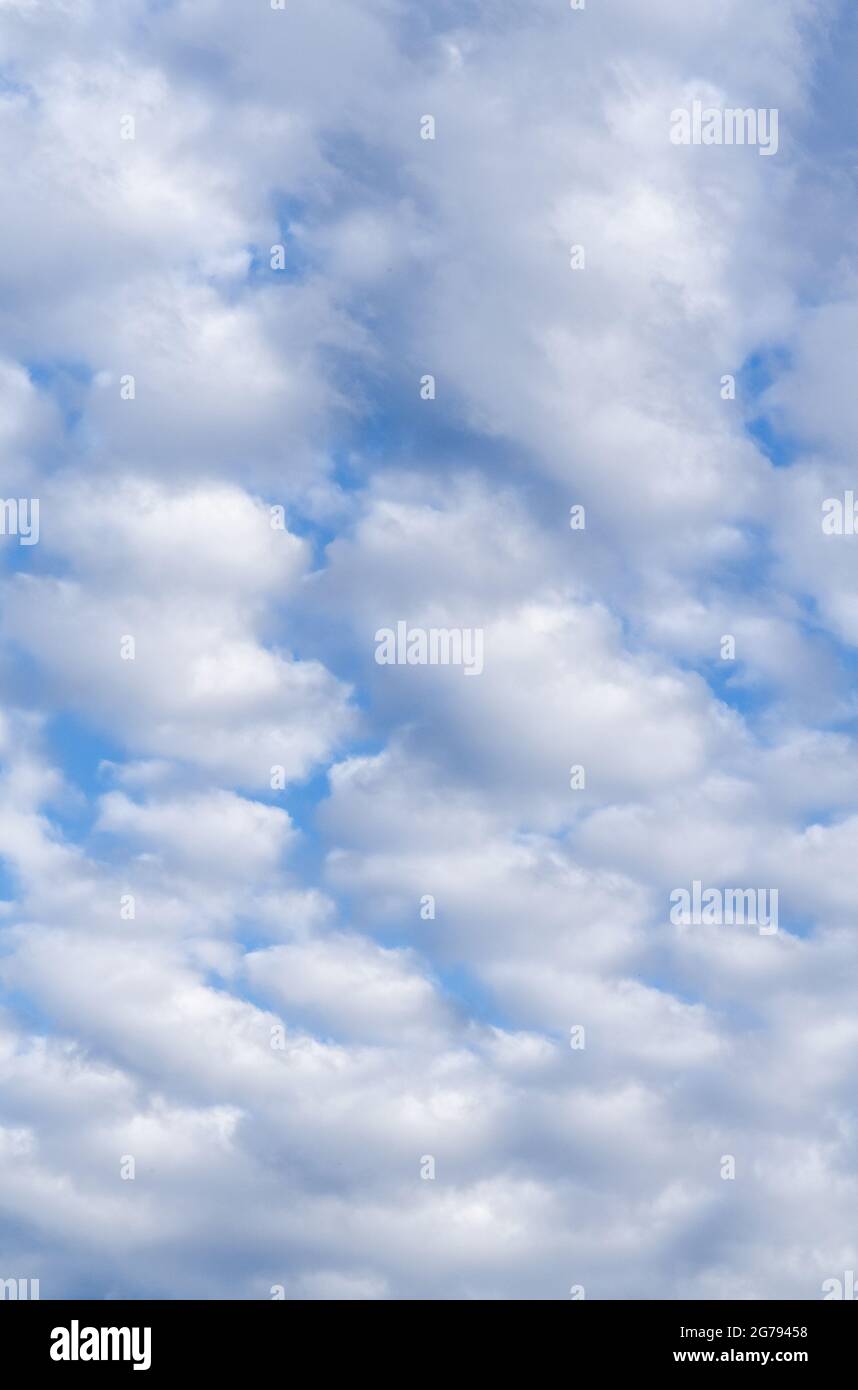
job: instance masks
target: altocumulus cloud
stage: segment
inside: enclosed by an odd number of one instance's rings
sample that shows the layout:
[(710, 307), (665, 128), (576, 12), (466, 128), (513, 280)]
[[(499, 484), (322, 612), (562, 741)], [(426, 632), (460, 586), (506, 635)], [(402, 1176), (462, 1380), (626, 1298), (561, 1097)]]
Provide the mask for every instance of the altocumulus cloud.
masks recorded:
[[(858, 490), (850, 346), (858, 317), (846, 165), (857, 132), (844, 94), (858, 30), (846, 0), (602, 0), (575, 11), (562, 0), (422, 4), (409, 0), (83, 4), (11, 0), (1, 6), (0, 151), (8, 171), (0, 264), (0, 437), (4, 499), (39, 499), (39, 541), (27, 546), (4, 508), (0, 666), (0, 1278), (40, 1279), (41, 1296), (159, 1297), (424, 1298), (709, 1297), (820, 1297), (823, 1282), (855, 1267), (856, 888), (853, 535), (822, 532), (823, 503)], [(692, 886), (779, 892), (778, 931), (670, 921), (670, 893)], [(778, 111), (778, 151), (670, 141), (672, 111)], [(374, 658), (375, 632), (481, 633), (482, 670)]]

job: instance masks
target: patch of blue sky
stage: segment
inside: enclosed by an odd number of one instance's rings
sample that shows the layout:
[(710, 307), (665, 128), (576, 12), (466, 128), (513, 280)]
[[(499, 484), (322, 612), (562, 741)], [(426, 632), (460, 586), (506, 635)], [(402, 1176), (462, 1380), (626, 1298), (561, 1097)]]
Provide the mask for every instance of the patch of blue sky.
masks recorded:
[(424, 401), (420, 396), (421, 377), (431, 372), (431, 367), (409, 369), (400, 364), (396, 370), (382, 377), (362, 375), (358, 385), (365, 408), (350, 437), (348, 448), (341, 448), (338, 459), (345, 489), (359, 486), (368, 474), (407, 468), (421, 470), (434, 475), (486, 472), (499, 486), (507, 482), (521, 486), (522, 470), (521, 447), (474, 429), (458, 414), (455, 394), (445, 399), (448, 383), (436, 375), (436, 399)]
[(70, 432), (76, 428), (83, 416), (83, 399), (91, 387), (95, 373), (93, 368), (88, 363), (71, 359), (56, 358), (26, 361), (22, 363), (34, 385), (50, 396), (59, 408), (66, 430)]
[[(276, 239), (268, 246), (249, 246), (250, 261), (247, 278), (251, 286), (274, 286), (302, 281), (320, 267), (319, 259), (313, 255), (313, 236), (303, 236), (297, 229), (304, 229), (310, 215), (307, 205), (298, 199), (283, 196), (275, 200), (274, 217), (277, 227)], [(272, 266), (275, 249), (283, 248), (282, 268)]]
[(85, 801), (78, 806), (52, 808), (52, 818), (64, 832), (76, 836), (89, 829), (96, 814), (96, 800), (114, 785), (102, 763), (112, 762), (120, 765), (127, 760), (128, 752), (71, 710), (62, 710), (52, 716), (45, 727), (44, 742), (47, 755), (61, 770), (71, 787), (82, 794)]
[(779, 694), (776, 682), (766, 683), (756, 680), (751, 684), (745, 679), (743, 663), (739, 660), (728, 661), (717, 657), (701, 668), (693, 668), (705, 677), (712, 691), (720, 701), (742, 715), (752, 725), (757, 717), (765, 714)]
[(737, 389), (741, 400), (746, 403), (746, 432), (760, 450), (776, 468), (787, 468), (797, 461), (806, 445), (798, 438), (785, 429), (775, 410), (766, 404), (766, 394), (778, 375), (789, 369), (791, 365), (789, 354), (779, 347), (758, 350), (749, 356), (743, 364), (737, 377)]
[[(13, 1018), (29, 1032), (43, 1036), (55, 1036), (61, 1031), (52, 1016), (41, 1009), (28, 995), (16, 990), (6, 990), (0, 982), (0, 1006), (11, 1014)], [(5, 953), (3, 942), (3, 927), (5, 923), (0, 918), (0, 960)]]
[[(29, 572), (40, 567), (40, 548), (38, 544), (23, 543), (20, 535), (14, 534), (11, 530), (7, 533), (0, 535), (0, 569), (7, 572)], [(39, 512), (40, 538), (42, 533), (42, 510), (40, 505)], [(24, 516), (28, 528), (30, 513), (29, 506)]]
[(471, 1020), (485, 1026), (491, 1026), (510, 1031), (523, 1026), (513, 1018), (511, 1011), (504, 1011), (499, 1005), (490, 988), (467, 963), (459, 961), (443, 965), (434, 964), (434, 977), (447, 1001), (462, 1010), (462, 1021)]
[(20, 81), (12, 67), (7, 64), (0, 68), (0, 101), (5, 96), (23, 96), (33, 103), (37, 102), (38, 98), (33, 88), (27, 84)]
[(48, 701), (44, 687), (44, 678), (39, 662), (32, 653), (9, 642), (8, 663), (3, 670), (6, 708), (18, 708), (43, 712)]
[[(17, 877), (11, 865), (4, 857), (0, 855), (0, 903), (13, 903), (18, 897), (19, 889)], [(0, 929), (4, 923), (4, 918), (0, 916)]]
[(814, 40), (819, 44), (812, 70), (812, 98), (804, 103), (802, 132), (805, 144), (814, 151), (824, 151), (826, 166), (836, 157), (847, 162), (850, 172), (854, 174), (854, 154), (858, 138), (858, 109), (855, 102), (855, 70), (858, 63), (858, 9), (854, 4), (846, 3), (829, 8), (823, 26), (814, 26)]
[[(301, 783), (290, 783), (281, 791), (272, 789), (267, 792), (254, 791), (251, 795), (258, 800), (286, 811), (295, 829), (300, 832), (301, 840), (297, 855), (298, 867), (302, 879), (318, 882), (322, 875), (327, 847), (317, 827), (316, 814), (320, 804), (329, 796), (329, 787), (327, 769), (320, 769)], [(291, 861), (291, 856), (287, 851), (287, 866)]]
[[(460, 1013), (462, 1023), (473, 1022), (506, 1030), (514, 1030), (521, 1026), (510, 1014), (499, 1008), (490, 990), (465, 963), (457, 962), (444, 966), (432, 965), (429, 978), (449, 1006)], [(245, 984), (241, 991), (242, 998), (261, 1010), (273, 1014), (289, 1030), (305, 1031), (330, 1042), (345, 1043), (353, 1038), (354, 1029), (348, 1027), (338, 1030), (335, 1023), (329, 1020), (320, 1028), (317, 1013), (312, 1007), (294, 1004), (279, 1006), (274, 997)], [(237, 924), (236, 937), (245, 952), (268, 949), (277, 944), (269, 933), (262, 934), (248, 921)], [(415, 953), (419, 962), (421, 955), (419, 941), (408, 937), (396, 938), (386, 932), (380, 943), (384, 949), (407, 950)], [(214, 970), (207, 981), (215, 987), (234, 991), (235, 983), (233, 979), (224, 980)], [(338, 931), (349, 930), (348, 920), (336, 925)]]

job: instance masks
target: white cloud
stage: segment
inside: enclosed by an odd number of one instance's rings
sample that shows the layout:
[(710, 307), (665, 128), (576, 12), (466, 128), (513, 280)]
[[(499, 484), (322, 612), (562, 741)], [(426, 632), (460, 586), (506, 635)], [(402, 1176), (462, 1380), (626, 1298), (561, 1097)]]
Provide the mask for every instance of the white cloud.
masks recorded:
[[(816, 35), (839, 7), (802, 0), (692, 7), (678, 0), (614, 0), (577, 15), (551, 1), (428, 7), (391, 0), (247, 8), (217, 0), (161, 6), (17, 2), (0, 6), (5, 50), (0, 147), (9, 170), (0, 262), (0, 433), (8, 495), (41, 498), (41, 541), (28, 552), (5, 538), (0, 641), (0, 974), (9, 1002), (0, 1023), (0, 1215), (9, 1236), (6, 1271), (41, 1277), (43, 1297), (267, 1297), (276, 1283), (292, 1298), (564, 1298), (580, 1282), (591, 1297), (818, 1297), (822, 1280), (854, 1265), (854, 848), (852, 548), (818, 527), (821, 498), (851, 486), (850, 327), (848, 132), (820, 157), (827, 87), (838, 66)], [(696, 97), (780, 109), (780, 153), (677, 147), (667, 139), (670, 109)], [(668, 893), (694, 880), (780, 889), (779, 933), (672, 926)], [(397, 622), (485, 629), (485, 672), (377, 666), (373, 633)], [(775, 434), (776, 468), (748, 426), (763, 413)], [(722, 1153), (737, 1156), (738, 1182), (720, 1181)], [(719, 661), (723, 633), (737, 637), (736, 665)], [(586, 531), (569, 530), (571, 504), (587, 506)], [(419, 140), (423, 113), (436, 115), (437, 140)], [(569, 789), (570, 765), (586, 768), (586, 790)], [(270, 246), (283, 242), (286, 270), (270, 270)], [(738, 377), (737, 400), (721, 399), (722, 375)], [(419, 399), (423, 374), (436, 375), (436, 400)], [(586, 271), (568, 267), (575, 243), (586, 245)], [(136, 1156), (137, 1178), (121, 1180), (121, 1155)]]

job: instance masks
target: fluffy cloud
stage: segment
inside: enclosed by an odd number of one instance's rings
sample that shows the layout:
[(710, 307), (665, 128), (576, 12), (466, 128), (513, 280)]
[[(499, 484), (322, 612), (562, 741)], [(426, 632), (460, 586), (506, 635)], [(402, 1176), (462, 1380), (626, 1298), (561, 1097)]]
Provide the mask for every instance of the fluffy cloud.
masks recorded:
[[(848, 343), (855, 312), (842, 89), (858, 34), (838, 0), (606, 2), (577, 13), (550, 0), (418, 6), (408, 0), (249, 6), (14, 2), (2, 6), (1, 146), (9, 169), (0, 274), (0, 425), (6, 496), (40, 499), (39, 545), (4, 534), (0, 639), (0, 1136), (4, 1277), (40, 1277), (44, 1297), (267, 1297), (276, 1283), (295, 1299), (479, 1298), (650, 1297), (819, 1297), (822, 1281), (855, 1266), (853, 859), (856, 839), (851, 540), (821, 532), (821, 502), (853, 486)], [(779, 108), (780, 152), (670, 145), (670, 111), (691, 101)], [(398, 623), (484, 630), (485, 671), (376, 664), (375, 632)], [(779, 932), (671, 922), (669, 894), (693, 883), (779, 890)], [(720, 1179), (722, 1155), (736, 1157), (736, 1182)], [(570, 246), (585, 247), (586, 270), (570, 269)]]

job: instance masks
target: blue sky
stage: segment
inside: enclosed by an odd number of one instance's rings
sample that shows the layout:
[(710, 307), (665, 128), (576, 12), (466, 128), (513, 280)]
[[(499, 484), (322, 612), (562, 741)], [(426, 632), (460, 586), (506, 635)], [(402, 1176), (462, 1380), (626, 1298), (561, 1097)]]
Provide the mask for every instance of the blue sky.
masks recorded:
[[(603, 0), (420, 6), (408, 0), (171, 3), (13, 0), (0, 8), (7, 193), (0, 263), (0, 434), (4, 498), (39, 498), (39, 544), (0, 536), (0, 1278), (39, 1278), (42, 1297), (299, 1299), (569, 1298), (808, 1298), (855, 1265), (856, 844), (855, 537), (823, 534), (822, 502), (857, 488), (851, 346), (858, 328), (854, 236), (855, 121), (850, 96), (858, 22), (841, 0)], [(671, 112), (695, 102), (779, 111), (779, 151), (670, 144)], [(698, 881), (717, 889), (778, 891), (779, 929), (670, 922), (670, 892)], [(484, 633), (485, 667), (378, 664), (376, 633), (398, 625)]]

